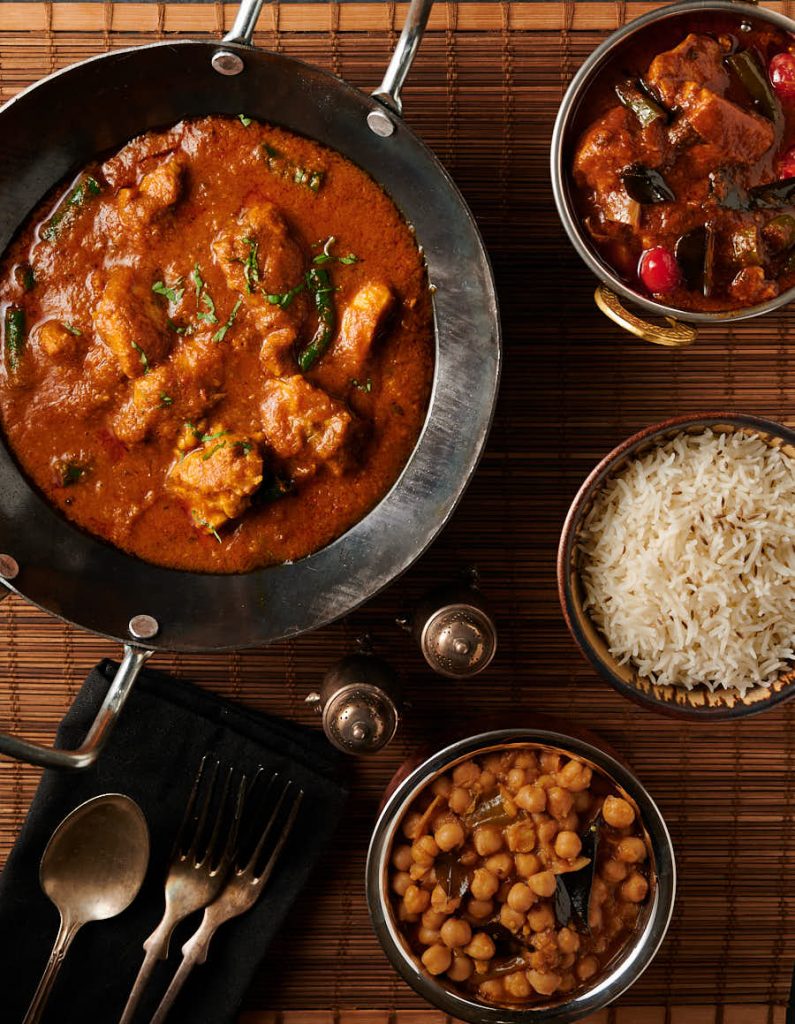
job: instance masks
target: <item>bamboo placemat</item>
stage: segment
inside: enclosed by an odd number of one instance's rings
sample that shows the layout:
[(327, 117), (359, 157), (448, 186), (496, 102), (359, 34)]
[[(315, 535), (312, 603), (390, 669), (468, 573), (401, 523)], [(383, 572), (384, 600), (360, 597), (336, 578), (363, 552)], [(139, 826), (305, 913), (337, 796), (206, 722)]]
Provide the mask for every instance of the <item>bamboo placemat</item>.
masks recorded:
[[(658, 958), (619, 1006), (593, 1019), (608, 1024), (782, 1024), (795, 947), (795, 738), (795, 703), (741, 724), (703, 729), (662, 719), (621, 699), (595, 678), (571, 644), (559, 612), (554, 583), (554, 552), (565, 511), (583, 476), (608, 449), (634, 430), (672, 414), (731, 407), (795, 423), (795, 360), (788, 336), (795, 316), (790, 310), (736, 327), (708, 329), (694, 349), (674, 353), (627, 339), (597, 313), (591, 299), (594, 281), (568, 245), (554, 211), (547, 173), (548, 143), (555, 111), (571, 72), (606, 33), (651, 4), (571, 2), (437, 4), (405, 95), (406, 117), (443, 159), (474, 209), (493, 258), (501, 298), (506, 348), (505, 374), (494, 429), (478, 475), (442, 538), (406, 577), (347, 621), (267, 650), (211, 657), (161, 656), (154, 664), (246, 704), (314, 724), (302, 699), (361, 631), (370, 630), (383, 654), (402, 671), (412, 708), (397, 739), (384, 754), (356, 764), (356, 793), (339, 836), (263, 966), (246, 1002), (245, 1024), (442, 1024), (392, 972), (371, 934), (361, 887), (366, 845), (381, 792), (401, 760), (448, 721), (477, 724), (484, 712), (502, 713), (513, 724), (534, 710), (551, 711), (596, 729), (628, 757), (663, 808), (676, 844), (681, 882), (673, 924)], [(94, 53), (175, 34), (217, 36), (231, 23), (234, 7), (218, 4), (4, 3), (0, 5), (0, 95), (3, 99), (56, 68)], [(0, 604), (0, 722), (31, 738), (49, 739), (91, 665), (113, 646), (65, 626), (12, 598)], [(477, 565), (500, 626), (499, 656), (483, 678), (461, 686), (431, 676), (393, 618), (431, 586), (470, 562)], [(377, 85), (403, 17), (404, 4), (317, 4), (266, 6), (257, 41), (331, 69), (364, 89)], [(0, 856), (6, 856), (37, 784), (37, 769), (0, 763)]]

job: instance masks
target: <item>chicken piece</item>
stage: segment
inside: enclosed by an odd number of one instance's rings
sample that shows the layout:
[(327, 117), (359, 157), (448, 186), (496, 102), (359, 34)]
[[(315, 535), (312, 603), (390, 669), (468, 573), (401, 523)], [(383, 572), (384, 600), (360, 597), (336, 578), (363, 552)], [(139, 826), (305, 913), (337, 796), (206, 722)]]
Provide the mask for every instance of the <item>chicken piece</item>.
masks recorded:
[(36, 331), (36, 339), (41, 350), (50, 358), (57, 362), (65, 362), (74, 360), (80, 355), (83, 345), (80, 331), (74, 327), (70, 328), (60, 321), (52, 319), (42, 324)]
[(341, 474), (348, 466), (350, 442), (355, 431), (354, 417), (344, 404), (307, 382), (301, 374), (282, 379), (273, 379), (265, 382), (265, 396), (261, 407), (263, 435), (276, 456), (283, 461), (291, 477), (298, 479), (309, 477), (324, 465), (335, 475)]
[(780, 288), (776, 282), (766, 279), (763, 267), (759, 266), (749, 266), (742, 269), (734, 278), (729, 288), (731, 296), (745, 308), (765, 302), (778, 296)]
[(120, 189), (117, 201), (120, 218), (127, 228), (139, 228), (149, 225), (152, 221), (178, 202), (183, 193), (187, 167), (184, 156), (179, 155), (170, 157), (144, 176), (138, 186)]
[(691, 33), (673, 49), (658, 54), (651, 63), (645, 80), (656, 92), (668, 108), (682, 105), (682, 90), (685, 85), (700, 86), (721, 94), (729, 87), (729, 76), (723, 62), (726, 53), (717, 41), (709, 36)]
[(201, 416), (224, 396), (224, 374), (225, 354), (223, 346), (213, 344), (199, 338), (181, 339), (171, 359), (171, 363), (176, 377), (175, 394), (182, 415), (186, 418), (194, 420)]
[(739, 162), (754, 163), (774, 144), (775, 132), (774, 125), (760, 115), (742, 110), (739, 106), (707, 89), (694, 83), (685, 83), (679, 92), (683, 115), (705, 142), (710, 143)]
[(339, 333), (331, 353), (335, 362), (340, 365), (351, 379), (359, 377), (374, 342), (383, 330), (395, 306), (395, 295), (387, 284), (378, 281), (367, 283), (358, 290), (343, 312)]
[(222, 231), (212, 243), (213, 254), (224, 274), (230, 289), (245, 296), (253, 295), (261, 287), (271, 294), (288, 292), (302, 280), (306, 260), (301, 248), (292, 236), (287, 224), (277, 208), (269, 202), (261, 202), (243, 209), (237, 219), (237, 225)]
[(173, 403), (172, 371), (166, 366), (159, 366), (150, 373), (136, 379), (131, 383), (129, 397), (116, 414), (111, 423), (115, 435), (126, 444), (133, 444), (144, 440), (158, 421), (162, 418)]
[(297, 330), (292, 326), (284, 326), (271, 331), (265, 336), (260, 349), (259, 357), (262, 368), (269, 376), (283, 376), (294, 371), (296, 367), (296, 363), (293, 353), (295, 344), (297, 340)]
[(650, 168), (658, 167), (664, 160), (668, 145), (663, 127), (656, 122), (642, 129), (634, 115), (623, 107), (619, 106), (611, 109), (594, 123), (581, 137), (574, 159), (574, 175), (579, 185), (590, 187), (594, 193), (594, 200), (605, 220), (634, 225), (639, 221), (640, 206), (626, 194), (621, 178), (622, 169), (634, 163), (641, 163)]
[(201, 447), (190, 452), (174, 465), (167, 479), (167, 485), (172, 492), (188, 504), (195, 522), (211, 531), (216, 530), (226, 522), (241, 515), (249, 505), (251, 496), (263, 480), (263, 463), (259, 452), (250, 440), (242, 436), (220, 430), (213, 430)]
[(127, 266), (117, 266), (111, 271), (101, 298), (94, 312), (94, 321), (101, 341), (113, 353), (126, 376), (133, 378), (141, 376), (167, 355), (173, 339), (166, 327), (166, 310), (157, 300), (148, 283), (137, 278), (134, 270)]

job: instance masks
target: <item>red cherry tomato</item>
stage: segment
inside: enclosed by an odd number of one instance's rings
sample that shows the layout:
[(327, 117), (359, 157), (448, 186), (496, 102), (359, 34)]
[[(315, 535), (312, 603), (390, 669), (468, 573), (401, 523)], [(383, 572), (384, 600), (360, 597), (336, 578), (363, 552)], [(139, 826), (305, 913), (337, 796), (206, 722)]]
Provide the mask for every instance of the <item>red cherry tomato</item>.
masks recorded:
[(643, 284), (650, 292), (659, 294), (670, 292), (679, 285), (681, 277), (679, 267), (672, 252), (663, 246), (657, 246), (643, 252), (640, 258), (638, 268), (638, 274)]
[(779, 179), (795, 177), (795, 147), (792, 147), (781, 157), (779, 165)]
[(788, 52), (781, 52), (772, 58), (769, 65), (769, 76), (774, 89), (779, 98), (789, 100), (795, 99), (795, 55)]

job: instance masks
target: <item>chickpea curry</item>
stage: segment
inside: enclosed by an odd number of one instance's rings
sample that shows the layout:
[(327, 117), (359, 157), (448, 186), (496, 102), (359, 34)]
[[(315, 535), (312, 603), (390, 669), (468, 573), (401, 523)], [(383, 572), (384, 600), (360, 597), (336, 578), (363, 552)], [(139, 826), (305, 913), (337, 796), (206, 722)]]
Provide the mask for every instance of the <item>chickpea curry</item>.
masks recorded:
[(608, 778), (575, 757), (556, 749), (530, 745), (499, 750), (465, 761), (439, 777), (419, 794), (402, 822), (391, 852), (389, 884), (398, 923), (425, 971), (485, 1003), (522, 1006), (566, 997), (592, 983), (632, 936), (653, 883), (647, 840), (634, 804)]
[[(575, 195), (583, 225), (604, 261), (636, 291), (682, 310), (716, 312), (746, 308), (767, 302), (795, 284), (795, 38), (767, 23), (754, 24), (726, 16), (690, 20), (691, 31), (684, 32), (679, 18), (675, 30), (655, 25), (652, 45), (647, 37), (616, 58), (597, 79), (580, 113), (581, 133), (572, 161)], [(676, 32), (667, 49), (665, 35)]]
[(342, 156), (310, 140), (239, 115), (183, 121), (169, 130), (145, 133), (50, 197), (29, 217), (4, 257), (0, 278), (3, 329), (0, 408), (6, 440), (24, 471), (53, 505), (80, 527), (148, 562), (185, 570), (231, 573), (302, 557), (335, 539), (365, 515), (394, 483), (416, 443), (427, 409), (434, 360), (431, 303), (424, 264), (411, 229), (379, 185)]

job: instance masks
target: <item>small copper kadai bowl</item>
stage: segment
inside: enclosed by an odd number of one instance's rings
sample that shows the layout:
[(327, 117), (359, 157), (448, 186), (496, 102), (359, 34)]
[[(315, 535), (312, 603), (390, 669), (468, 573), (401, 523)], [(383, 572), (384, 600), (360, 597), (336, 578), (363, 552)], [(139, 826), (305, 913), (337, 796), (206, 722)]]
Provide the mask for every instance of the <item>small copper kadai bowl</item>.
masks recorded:
[[(760, 316), (795, 301), (795, 287), (787, 289), (771, 300), (744, 309), (710, 312), (684, 310), (667, 305), (631, 289), (602, 258), (581, 223), (573, 200), (570, 171), (576, 139), (577, 115), (585, 98), (606, 67), (619, 62), (626, 49), (677, 23), (681, 23), (683, 36), (692, 30), (693, 20), (711, 15), (728, 15), (739, 24), (744, 21), (771, 25), (795, 35), (795, 20), (780, 12), (737, 0), (683, 0), (672, 4), (665, 4), (634, 19), (614, 32), (590, 54), (574, 76), (559, 107), (551, 143), (551, 175), (554, 198), (561, 221), (576, 251), (599, 280), (593, 299), (603, 313), (627, 331), (649, 342), (670, 347), (683, 347), (693, 343), (697, 336), (697, 325), (728, 323)], [(625, 307), (624, 301), (666, 321), (666, 325), (646, 321)]]
[(557, 557), (558, 594), (565, 619), (572, 636), (582, 652), (601, 676), (623, 695), (657, 711), (674, 716), (713, 722), (762, 712), (795, 695), (795, 666), (775, 680), (769, 688), (758, 686), (741, 693), (735, 689), (721, 689), (713, 692), (701, 684), (690, 689), (679, 686), (653, 684), (648, 678), (640, 677), (629, 664), (620, 665), (610, 653), (604, 638), (583, 608), (583, 587), (579, 576), (577, 546), (583, 523), (599, 493), (607, 482), (633, 458), (652, 448), (665, 443), (682, 432), (700, 433), (709, 428), (721, 433), (740, 430), (760, 436), (772, 446), (780, 447), (795, 459), (795, 430), (767, 419), (745, 414), (710, 413), (694, 417), (677, 417), (647, 428), (629, 438), (607, 455), (594, 469), (584, 482), (571, 505), (562, 530)]
[[(454, 741), (407, 771), (400, 770), (387, 791), (388, 795), (380, 811), (369, 848), (366, 871), (367, 898), (372, 923), (382, 947), (395, 969), (415, 991), (449, 1016), (469, 1024), (569, 1024), (600, 1010), (628, 989), (649, 965), (664, 939), (673, 912), (676, 884), (674, 852), (667, 826), (655, 802), (637, 777), (590, 732), (558, 726), (557, 721), (538, 715), (532, 727), (494, 730)], [(584, 987), (544, 1003), (505, 1007), (477, 1001), (444, 981), (443, 976), (431, 977), (421, 967), (399, 927), (389, 898), (388, 877), (393, 843), (408, 810), (418, 794), (440, 776), (469, 758), (507, 749), (526, 746), (550, 748), (575, 757), (606, 775), (625, 799), (632, 803), (641, 821), (650, 854), (651, 882), (650, 895), (632, 938), (623, 945), (603, 971)]]

